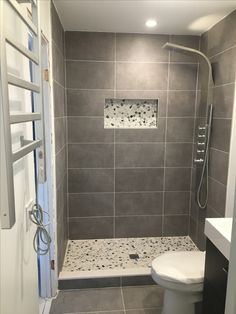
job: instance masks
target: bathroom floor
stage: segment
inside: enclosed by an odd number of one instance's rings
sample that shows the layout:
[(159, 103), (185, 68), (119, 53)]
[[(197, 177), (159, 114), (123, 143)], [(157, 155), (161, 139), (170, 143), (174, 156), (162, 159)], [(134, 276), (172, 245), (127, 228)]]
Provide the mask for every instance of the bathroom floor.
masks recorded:
[(60, 291), (57, 298), (52, 303), (50, 314), (64, 314), (68, 313), (73, 314), (77, 313), (110, 314), (161, 314), (163, 298), (163, 289), (155, 285), (149, 286), (124, 287), (120, 288), (108, 288), (92, 289), (80, 290)]
[(192, 240), (187, 236), (181, 236), (179, 237), (160, 237), (138, 238), (107, 239), (89, 240), (71, 240), (69, 241), (62, 271), (67, 272), (90, 271), (95, 270), (118, 269), (145, 268), (150, 267), (152, 260), (159, 255), (167, 251), (187, 251), (198, 250)]

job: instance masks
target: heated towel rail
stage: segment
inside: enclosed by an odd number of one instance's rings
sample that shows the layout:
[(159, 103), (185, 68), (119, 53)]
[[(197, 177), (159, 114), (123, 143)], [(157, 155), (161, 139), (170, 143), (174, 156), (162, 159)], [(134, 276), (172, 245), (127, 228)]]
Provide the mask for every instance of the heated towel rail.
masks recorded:
[[(38, 180), (43, 183), (46, 179), (44, 136), (45, 131), (44, 127), (42, 93), (41, 57), (40, 53), (41, 49), (41, 38), (40, 23), (37, 0), (6, 0), (0, 2), (1, 38), (0, 59), (1, 63), (0, 82), (1, 125), (0, 133), (1, 137), (1, 153), (0, 157), (1, 163), (0, 173), (1, 179), (1, 228), (6, 229), (12, 228), (16, 220), (15, 213), (14, 182), (13, 163), (37, 149), (38, 157)], [(32, 72), (33, 82), (28, 81), (9, 73), (7, 66), (7, 61), (6, 48), (7, 44), (15, 49), (24, 56), (28, 58), (33, 63)], [(16, 35), (8, 34), (3, 24), (8, 22), (4, 19), (4, 6), (8, 5), (26, 26), (33, 39), (33, 47), (32, 51), (19, 42)], [(31, 91), (32, 95), (38, 94), (38, 97), (34, 97), (34, 105), (37, 111), (29, 113), (10, 114), (9, 99), (9, 84), (22, 89)], [(28, 140), (23, 137), (20, 138), (21, 147), (17, 151), (12, 151), (11, 129), (11, 125), (14, 124), (29, 122), (35, 123), (35, 121), (41, 121), (33, 140)], [(30, 17), (22, 6), (21, 3), (30, 3), (32, 10), (32, 16)]]

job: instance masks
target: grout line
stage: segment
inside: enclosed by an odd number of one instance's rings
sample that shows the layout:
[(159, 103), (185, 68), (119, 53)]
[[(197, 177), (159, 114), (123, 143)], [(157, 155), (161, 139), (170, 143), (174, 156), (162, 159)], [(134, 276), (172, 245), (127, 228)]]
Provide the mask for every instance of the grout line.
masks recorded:
[[(113, 152), (114, 156), (112, 157), (114, 158), (113, 162), (114, 172), (113, 170), (114, 179), (113, 177), (114, 182), (113, 187), (114, 185), (113, 203), (113, 236), (115, 239), (116, 233), (116, 147), (115, 143), (116, 135), (116, 130), (114, 127), (113, 136), (113, 143), (114, 141)], [(115, 99), (116, 97), (116, 87), (117, 83), (116, 78), (117, 69), (116, 60), (116, 45), (117, 37), (116, 39), (116, 34), (115, 32), (114, 45), (114, 52), (115, 56), (114, 57), (115, 61), (114, 66), (114, 91), (113, 93)], [(104, 120), (104, 117), (103, 118)]]
[[(167, 116), (158, 116), (158, 119), (162, 118), (175, 119), (194, 119), (194, 116), (169, 116), (165, 115)], [(74, 116), (69, 115), (66, 117), (71, 118), (92, 118), (103, 119), (104, 116), (100, 115), (99, 117), (98, 115), (96, 116), (88, 115), (90, 116), (82, 115), (72, 115)], [(152, 129), (155, 130), (159, 128), (155, 127), (151, 127), (153, 128), (148, 127), (144, 127), (140, 128), (141, 127), (138, 127), (134, 128), (118, 128), (121, 130), (136, 130), (134, 129), (143, 130), (148, 129), (148, 130)], [(232, 119), (230, 118), (224, 118), (219, 117), (214, 119)], [(114, 127), (107, 127), (104, 129), (114, 129)], [(62, 118), (60, 117), (55, 117), (58, 118)]]
[(217, 53), (216, 54), (209, 57), (210, 60), (220, 55), (233, 49), (236, 48), (236, 45), (234, 45), (221, 51)]
[[(158, 90), (152, 89), (150, 90), (146, 89), (142, 90), (130, 89), (126, 90), (122, 89), (116, 89), (116, 92), (167, 92), (169, 91), (166, 89), (156, 89)], [(104, 91), (102, 92), (107, 91), (114, 92), (114, 90), (112, 89), (105, 89), (107, 88), (102, 89), (86, 88), (78, 88), (66, 87), (65, 86), (66, 90), (79, 91)], [(176, 89), (172, 89), (168, 92), (195, 92), (195, 90), (189, 89), (182, 90), (180, 89), (174, 90)], [(230, 84), (232, 84), (231, 82)], [(220, 84), (219, 86), (221, 86)]]
[[(140, 190), (142, 191), (116, 191), (116, 194), (121, 194), (140, 193), (161, 193), (164, 191), (162, 190), (144, 191)], [(69, 192), (70, 195), (93, 194), (112, 194), (113, 192), (114, 191), (106, 192), (107, 191), (103, 192), (92, 191), (90, 192)], [(177, 192), (182, 193), (191, 192), (188, 190), (167, 190), (164, 192), (171, 192), (175, 193)]]
[(122, 302), (123, 306), (124, 312), (126, 314), (125, 302), (124, 301), (123, 287), (122, 286), (120, 287), (121, 293)]
[[(113, 218), (112, 214), (111, 216), (103, 215), (105, 216), (76, 216), (68, 217), (70, 221), (76, 220), (79, 219), (86, 219), (91, 218), (91, 219), (108, 218)], [(137, 214), (133, 215), (117, 215), (116, 218), (136, 217), (162, 217), (162, 214), (158, 215), (159, 214), (141, 214), (139, 215)], [(184, 217), (188, 216), (188, 213), (184, 214), (167, 214), (164, 216), (170, 217), (174, 217), (179, 216), (177, 217), (184, 216)]]
[[(181, 167), (173, 166), (159, 166), (153, 167), (147, 166), (139, 167), (141, 166), (134, 167), (128, 166), (126, 167), (116, 167), (117, 170), (124, 170), (131, 169), (129, 170), (140, 169), (167, 169), (165, 168), (172, 169), (191, 169), (191, 166), (179, 166)], [(115, 169), (112, 167), (108, 168), (102, 167), (98, 168), (98, 167), (91, 168), (93, 167), (70, 167), (67, 169), (72, 170), (110, 170)]]

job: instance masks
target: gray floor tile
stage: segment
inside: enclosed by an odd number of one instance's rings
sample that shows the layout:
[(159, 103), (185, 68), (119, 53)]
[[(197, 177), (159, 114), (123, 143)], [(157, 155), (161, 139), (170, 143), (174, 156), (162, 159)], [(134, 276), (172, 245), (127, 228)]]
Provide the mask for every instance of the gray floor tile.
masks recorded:
[(146, 286), (126, 287), (122, 287), (124, 300), (125, 307), (127, 310), (130, 309), (143, 309), (158, 308), (162, 307), (163, 299), (163, 289), (157, 286), (153, 285), (154, 286)]
[(121, 288), (110, 288), (108, 289), (95, 289), (63, 291), (60, 292), (56, 300), (53, 301), (50, 314), (54, 314), (71, 313), (104, 311), (123, 310), (123, 305), (121, 293)]

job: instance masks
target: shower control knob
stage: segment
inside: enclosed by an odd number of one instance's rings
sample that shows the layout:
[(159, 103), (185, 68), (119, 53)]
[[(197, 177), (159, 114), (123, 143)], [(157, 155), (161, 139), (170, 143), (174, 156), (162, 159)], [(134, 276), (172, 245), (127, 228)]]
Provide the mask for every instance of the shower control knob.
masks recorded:
[(198, 134), (198, 138), (205, 138), (205, 134)]
[(198, 148), (197, 153), (204, 153), (206, 151), (204, 150), (199, 150)]
[(199, 158), (195, 158), (194, 161), (194, 163), (199, 164), (203, 163), (204, 161), (205, 160), (201, 158), (197, 159)]
[(206, 127), (202, 126), (204, 127), (200, 126), (199, 125), (198, 130), (206, 130)]
[(205, 142), (197, 142), (197, 145), (200, 146), (205, 146)]

